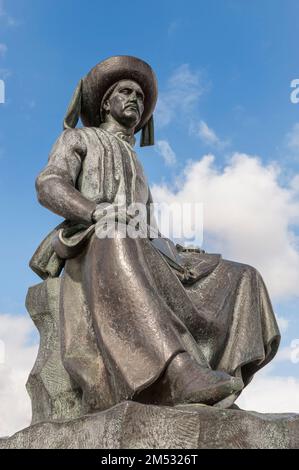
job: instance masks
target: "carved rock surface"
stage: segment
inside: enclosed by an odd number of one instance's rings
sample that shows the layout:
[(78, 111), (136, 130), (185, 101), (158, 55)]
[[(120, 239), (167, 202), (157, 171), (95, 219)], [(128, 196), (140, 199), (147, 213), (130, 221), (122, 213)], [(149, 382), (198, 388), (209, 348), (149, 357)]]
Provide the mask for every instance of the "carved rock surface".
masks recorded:
[(83, 414), (81, 407), (81, 395), (78, 389), (63, 366), (61, 358), (61, 353), (59, 333), (59, 298), (61, 278), (55, 278), (46, 281), (32, 287), (28, 291), (26, 302), (26, 307), (30, 315), (40, 334), (40, 345), (36, 361), (28, 379), (26, 386), (32, 402), (32, 424), (48, 420), (61, 420), (75, 418)]
[(23, 430), (8, 439), (0, 439), (0, 449), (9, 448), (52, 448), (133, 449), (143, 448), (166, 449), (171, 448), (175, 449), (194, 448), (192, 449), (219, 448), (299, 448), (299, 415), (293, 414), (262, 414), (231, 409), (223, 410), (206, 406), (194, 405), (179, 408), (161, 407), (141, 404), (133, 402), (124, 402), (108, 410), (68, 421), (39, 423)]

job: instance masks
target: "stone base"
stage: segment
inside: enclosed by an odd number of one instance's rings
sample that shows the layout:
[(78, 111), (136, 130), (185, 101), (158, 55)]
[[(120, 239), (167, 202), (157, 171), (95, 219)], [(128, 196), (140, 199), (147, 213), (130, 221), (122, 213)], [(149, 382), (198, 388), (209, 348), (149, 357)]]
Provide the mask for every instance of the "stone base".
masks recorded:
[(61, 356), (60, 333), (59, 303), (61, 279), (56, 277), (55, 279), (50, 279), (32, 287), (28, 291), (26, 302), (26, 307), (40, 334), (40, 345), (35, 364), (28, 378), (26, 386), (32, 402), (32, 425), (39, 422), (74, 419), (83, 415), (81, 400), (81, 392), (64, 368)]
[(66, 421), (38, 423), (27, 428), (6, 439), (0, 439), (0, 449), (13, 448), (54, 449), (58, 448), (99, 449), (189, 449), (239, 448), (243, 449), (264, 448), (299, 448), (299, 415), (293, 414), (263, 414), (230, 409), (224, 410), (201, 405), (187, 405), (179, 408), (161, 407), (130, 402), (125, 402), (106, 411)]

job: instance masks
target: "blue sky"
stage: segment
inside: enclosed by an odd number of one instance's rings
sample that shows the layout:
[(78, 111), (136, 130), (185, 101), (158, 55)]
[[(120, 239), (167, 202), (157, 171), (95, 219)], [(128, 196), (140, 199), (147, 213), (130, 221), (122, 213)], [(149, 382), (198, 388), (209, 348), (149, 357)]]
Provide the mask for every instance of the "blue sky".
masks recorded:
[[(206, 182), (206, 193), (201, 186), (198, 194), (211, 199), (224, 184), (230, 184), (230, 210), (217, 227), (207, 216), (204, 240), (206, 250), (219, 250), (227, 257), (257, 265), (270, 288), (276, 313), (282, 318), (283, 336), (282, 346), (286, 352), (292, 340), (299, 338), (298, 315), (299, 302), (296, 287), (299, 264), (298, 233), (299, 175), (299, 106), (290, 102), (291, 80), (299, 77), (299, 64), (297, 51), (299, 3), (295, 0), (209, 0), (189, 0), (185, 2), (175, 0), (112, 2), (89, 0), (0, 0), (0, 79), (5, 81), (6, 90), (5, 103), (0, 105), (0, 189), (1, 229), (0, 313), (20, 317), (26, 314), (24, 301), (28, 287), (38, 282), (38, 278), (28, 269), (28, 261), (41, 240), (59, 219), (37, 204), (34, 186), (35, 177), (45, 164), (50, 148), (61, 131), (61, 125), (69, 100), (78, 81), (98, 62), (111, 55), (126, 54), (142, 58), (151, 64), (158, 77), (160, 99), (156, 115), (156, 148), (137, 149), (149, 180), (158, 198), (176, 197), (188, 181), (197, 189), (191, 175), (198, 171), (198, 184)], [(282, 357), (268, 374), (272, 377), (292, 377), (299, 386), (299, 366)], [(240, 229), (240, 243), (236, 249), (233, 232), (239, 231), (241, 224), (230, 222), (232, 213), (243, 216), (248, 209), (247, 221), (255, 230), (250, 242)], [(273, 230), (258, 235), (263, 219), (273, 212)], [(250, 194), (261, 194), (260, 206), (254, 211), (246, 200)], [(252, 176), (250, 185), (245, 178), (244, 191), (237, 191), (237, 184), (244, 176), (244, 172)], [(263, 244), (268, 255), (264, 257), (254, 248)], [(202, 157), (208, 154), (215, 156), (203, 166)], [(279, 287), (280, 276), (285, 287)], [(26, 341), (33, 337), (29, 331)], [(217, 208), (217, 197), (213, 207)]]

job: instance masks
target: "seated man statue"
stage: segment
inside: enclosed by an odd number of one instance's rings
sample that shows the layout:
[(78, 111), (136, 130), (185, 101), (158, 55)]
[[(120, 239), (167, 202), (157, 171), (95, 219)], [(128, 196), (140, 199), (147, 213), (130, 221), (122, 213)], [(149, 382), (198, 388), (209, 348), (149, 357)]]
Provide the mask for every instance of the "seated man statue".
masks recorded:
[[(116, 56), (99, 63), (78, 84), (64, 121), (64, 130), (53, 147), (46, 167), (39, 175), (36, 182), (38, 198), (41, 204), (65, 219), (42, 243), (31, 260), (31, 267), (44, 279), (62, 274), (60, 297), (60, 331), (63, 366), (82, 392), (83, 409), (87, 413), (106, 409), (125, 400), (171, 406), (194, 403), (221, 406), (230, 406), (257, 371), (271, 360), (277, 351), (280, 336), (267, 291), (260, 274), (250, 266), (224, 260), (218, 255), (176, 246), (156, 229), (150, 209), (152, 199), (147, 181), (134, 149), (134, 134), (141, 130), (141, 145), (153, 145), (153, 114), (157, 98), (156, 78), (150, 66), (142, 60), (128, 56)], [(117, 229), (112, 237), (106, 225), (115, 214), (113, 225), (127, 229), (136, 214), (129, 210), (133, 203), (146, 208), (146, 222), (136, 237)], [(80, 117), (84, 127), (75, 128)]]

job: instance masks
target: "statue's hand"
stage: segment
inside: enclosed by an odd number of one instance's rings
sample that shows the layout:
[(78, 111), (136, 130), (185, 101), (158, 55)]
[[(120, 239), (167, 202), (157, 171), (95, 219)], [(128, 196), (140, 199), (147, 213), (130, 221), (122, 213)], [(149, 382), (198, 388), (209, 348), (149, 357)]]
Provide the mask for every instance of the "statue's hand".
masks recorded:
[(103, 217), (106, 217), (111, 214), (115, 213), (115, 208), (112, 204), (103, 202), (97, 205), (92, 215), (92, 221), (95, 223), (99, 222)]
[(114, 219), (117, 222), (126, 224), (130, 221), (132, 217), (127, 211), (127, 207), (104, 202), (97, 205), (96, 209), (93, 213), (92, 218), (93, 222), (96, 223), (100, 221), (104, 218)]
[(128, 213), (126, 208), (119, 208), (118, 206), (118, 209), (116, 213), (116, 219), (119, 223), (128, 224), (132, 218), (132, 216)]

